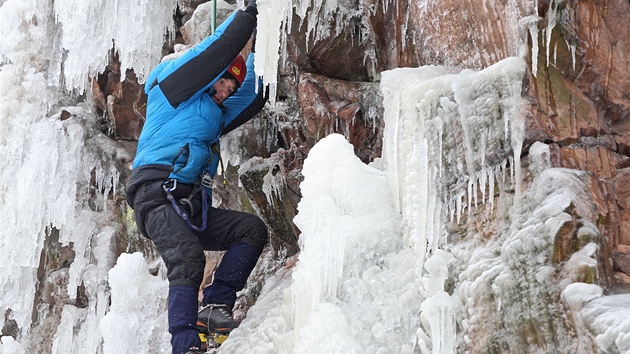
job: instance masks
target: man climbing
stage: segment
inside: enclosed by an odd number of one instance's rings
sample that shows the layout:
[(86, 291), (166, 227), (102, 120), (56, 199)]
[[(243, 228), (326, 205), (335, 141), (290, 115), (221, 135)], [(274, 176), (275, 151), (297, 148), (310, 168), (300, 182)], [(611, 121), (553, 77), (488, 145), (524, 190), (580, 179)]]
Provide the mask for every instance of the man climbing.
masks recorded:
[[(250, 0), (245, 10), (238, 10), (222, 23), (213, 34), (177, 58), (160, 64), (152, 71), (147, 80), (145, 90), (148, 96), (146, 121), (138, 141), (137, 152), (126, 190), (128, 203), (134, 209), (137, 225), (142, 234), (152, 240), (166, 265), (169, 282), (168, 319), (173, 354), (197, 352), (201, 346), (197, 323), (213, 332), (228, 333), (240, 324), (233, 319), (231, 311), (236, 299), (236, 292), (243, 288), (267, 241), (268, 236), (265, 224), (258, 216), (236, 211), (211, 208), (211, 184), (220, 159), (218, 144), (219, 137), (249, 120), (262, 109), (266, 101), (253, 69), (254, 53), (250, 53), (246, 62), (239, 54), (255, 31), (257, 10), (255, 0)], [(227, 250), (215, 272), (212, 284), (203, 290), (203, 299), (199, 313), (197, 299), (205, 264), (204, 250)]]

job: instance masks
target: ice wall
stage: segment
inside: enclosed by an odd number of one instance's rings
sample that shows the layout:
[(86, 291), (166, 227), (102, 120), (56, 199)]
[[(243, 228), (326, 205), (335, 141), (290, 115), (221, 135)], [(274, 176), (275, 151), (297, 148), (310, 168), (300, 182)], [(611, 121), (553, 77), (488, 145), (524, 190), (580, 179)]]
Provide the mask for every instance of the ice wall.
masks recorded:
[[(384, 95), (385, 123), (383, 156), (397, 208), (402, 213), (405, 237), (422, 254), (437, 248), (444, 234), (441, 219), (445, 214), (456, 220), (479, 204), (493, 201), (495, 182), (509, 178), (508, 183), (514, 182), (517, 192), (520, 188), (519, 161), (523, 130), (521, 87), (526, 68), (523, 59), (508, 58), (480, 72), (465, 70), (460, 73), (453, 73), (452, 69), (428, 66), (416, 69), (400, 69), (384, 72), (381, 85)], [(504, 175), (508, 164), (513, 165), (514, 177)], [(424, 255), (419, 259), (420, 265), (425, 259)]]
[[(378, 169), (364, 165), (353, 153), (353, 147), (340, 135), (334, 134), (325, 138), (310, 151), (303, 170), (305, 180), (301, 186), (303, 197), (298, 207), (299, 213), (295, 221), (302, 232), (300, 239), (302, 251), (298, 263), (290, 274), (283, 270), (269, 280), (255, 306), (249, 311), (247, 321), (232, 334), (230, 341), (225, 343), (221, 350), (225, 352), (253, 352), (257, 350), (284, 353), (329, 352), (331, 347), (340, 352), (358, 353), (363, 351), (412, 352), (418, 319), (413, 314), (419, 312), (420, 303), (414, 300), (419, 295), (415, 289), (405, 288), (404, 283), (414, 278), (413, 270), (408, 276), (395, 276), (409, 271), (414, 255), (404, 248), (398, 234), (398, 218), (393, 208), (385, 174)], [(400, 333), (392, 334), (391, 327), (401, 328)], [(406, 302), (391, 301), (402, 296)], [(372, 332), (377, 336), (367, 335)]]
[[(464, 265), (459, 272), (459, 285), (456, 291), (463, 302), (462, 320), (464, 340), (473, 348), (480, 350), (489, 346), (512, 348), (543, 347), (545, 343), (568, 353), (569, 338), (562, 325), (562, 311), (552, 299), (553, 268), (549, 251), (553, 249), (553, 238), (559, 227), (571, 218), (563, 211), (570, 202), (573, 183), (579, 182), (572, 177), (546, 172), (521, 200), (521, 207), (513, 209), (510, 228), (487, 240), (475, 236), (472, 241), (453, 246), (453, 253)], [(530, 324), (534, 343), (525, 343), (520, 337), (520, 329)]]
[[(368, 167), (360, 163), (343, 137), (332, 135), (313, 148), (304, 169), (303, 199), (296, 222), (303, 231), (299, 263), (292, 269), (282, 269), (268, 281), (246, 321), (223, 346), (222, 352), (278, 352), (285, 353), (328, 352), (332, 346), (341, 352), (449, 353), (491, 333), (480, 331), (499, 321), (495, 313), (505, 312), (505, 322), (515, 327), (522, 312), (541, 319), (539, 338), (548, 341), (556, 323), (543, 320), (557, 317), (561, 310), (538, 301), (540, 294), (562, 292), (563, 303), (575, 309), (581, 348), (591, 348), (591, 330), (601, 351), (629, 349), (628, 325), (619, 309), (627, 308), (627, 296), (602, 297), (600, 287), (570, 284), (583, 272), (593, 268), (595, 245), (587, 241), (563, 270), (562, 288), (547, 288), (553, 274), (547, 259), (552, 236), (568, 219), (565, 206), (584, 197), (584, 174), (557, 169), (542, 173), (548, 166), (544, 146), (530, 149), (539, 176), (528, 192), (520, 187), (521, 108), (520, 88), (525, 65), (521, 59), (511, 58), (481, 72), (432, 67), (393, 70), (384, 74), (383, 81), (387, 120), (384, 159)], [(141, 77), (157, 60), (175, 2), (146, 2), (62, 2), (0, 0), (0, 32), (12, 39), (0, 42), (0, 216), (0, 290), (0, 325), (13, 321), (21, 331), (16, 341), (3, 336), (0, 352), (19, 353), (27, 351), (42, 241), (55, 229), (63, 246), (72, 244), (77, 256), (70, 267), (50, 276), (67, 277), (69, 289), (59, 297), (76, 298), (78, 285), (83, 284), (90, 306), (65, 305), (54, 333), (48, 332), (53, 352), (84, 352), (169, 351), (163, 309), (164, 277), (149, 276), (147, 263), (136, 254), (122, 256), (113, 271), (112, 239), (117, 231), (108, 211), (105, 196), (116, 187), (118, 175), (113, 165), (102, 157), (121, 153), (85, 123), (94, 118), (85, 106), (64, 107), (72, 117), (64, 121), (48, 112), (70, 98), (60, 91), (84, 92), (88, 77), (100, 69), (112, 45), (121, 50), (123, 68), (132, 66)], [(514, 216), (497, 238), (489, 241), (477, 234), (472, 241), (443, 250), (446, 221), (457, 222), (480, 209), (493, 209), (495, 192), (508, 185), (515, 190)], [(280, 47), (274, 26), (279, 25), (283, 12), (269, 13), (270, 2), (259, 0), (261, 12), (267, 7), (261, 41), (270, 47), (262, 66), (274, 74), (279, 57), (271, 50)], [(311, 6), (327, 20), (343, 2), (295, 2), (304, 16)], [(526, 347), (514, 333), (502, 328), (494, 342)], [(585, 222), (579, 232), (585, 241), (598, 238), (596, 228)], [(139, 333), (137, 325), (147, 316), (156, 319)], [(268, 181), (266, 192), (271, 195), (282, 181)], [(84, 42), (85, 32), (96, 37), (95, 44)], [(319, 28), (309, 26), (309, 35), (320, 36)], [(39, 308), (36, 317), (46, 317), (47, 309)], [(151, 45), (135, 48), (138, 38)], [(524, 298), (534, 304), (531, 309), (522, 306)], [(568, 342), (565, 332), (560, 332), (562, 345)], [(100, 22), (101, 17), (115, 19), (109, 24)], [(118, 337), (129, 335), (123, 346)]]
[[(354, 155), (352, 146), (340, 135), (332, 134), (318, 142), (310, 151), (303, 168), (304, 181), (300, 187), (303, 195), (295, 222), (301, 231), (300, 242), (301, 253), (290, 278), (284, 273), (273, 278), (274, 287), (264, 289), (258, 303), (250, 309), (247, 320), (221, 348), (227, 352), (247, 352), (263, 350), (285, 353), (327, 352), (334, 347), (336, 352), (361, 353), (454, 353), (458, 344), (456, 326), (459, 298), (446, 292), (446, 284), (453, 255), (439, 248), (445, 245), (445, 222), (449, 217), (449, 199), (460, 200), (460, 207), (453, 212), (461, 214), (492, 197), (475, 196), (473, 190), (489, 188), (495, 179), (500, 179), (513, 151), (520, 143), (518, 127), (522, 118), (520, 89), (526, 65), (523, 60), (511, 58), (481, 72), (458, 71), (437, 67), (392, 70), (383, 74), (382, 88), (385, 99), (386, 129), (384, 158), (367, 167)], [(278, 296), (282, 290), (282, 299), (273, 301), (267, 297)]]
[[(102, 343), (98, 322), (105, 314), (109, 305), (108, 270), (113, 266), (115, 249), (112, 241), (119, 231), (107, 202), (107, 194), (117, 191), (118, 171), (115, 161), (132, 159), (94, 128), (95, 117), (87, 105), (75, 104), (69, 93), (83, 93), (90, 77), (106, 67), (109, 52), (114, 46), (121, 51), (122, 71), (131, 66), (141, 75), (158, 61), (166, 31), (172, 27), (172, 14), (176, 2), (114, 1), (81, 1), (7, 0), (0, 2), (0, 30), (4, 39), (0, 42), (0, 213), (0, 290), (0, 328), (15, 328), (18, 340), (2, 337), (0, 351), (10, 353), (26, 352), (44, 343), (55, 352), (76, 352), (97, 353)], [(44, 240), (58, 234), (58, 244), (74, 249), (74, 259), (70, 266), (50, 274), (39, 274), (40, 261), (47, 260), (44, 250)], [(39, 285), (59, 280), (62, 285), (54, 296), (59, 302), (56, 308), (45, 306), (33, 308), (40, 300)], [(32, 319), (43, 322), (51, 316), (60, 316), (60, 322), (47, 330), (45, 339), (42, 335), (31, 336), (32, 331), (42, 330), (31, 326)], [(87, 307), (76, 307), (79, 286), (88, 303)], [(138, 38), (143, 38), (143, 46), (137, 46)]]

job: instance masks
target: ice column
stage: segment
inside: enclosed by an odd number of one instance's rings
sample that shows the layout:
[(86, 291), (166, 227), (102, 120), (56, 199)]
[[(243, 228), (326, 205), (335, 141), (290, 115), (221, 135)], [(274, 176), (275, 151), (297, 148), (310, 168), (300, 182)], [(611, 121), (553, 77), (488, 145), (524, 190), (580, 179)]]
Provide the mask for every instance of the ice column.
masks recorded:
[[(0, 159), (2, 166), (0, 173), (0, 246), (2, 253), (0, 260), (0, 288), (4, 292), (0, 298), (0, 313), (5, 314), (6, 309), (11, 309), (10, 318), (14, 320), (19, 328), (26, 328), (30, 325), (36, 282), (36, 273), (39, 263), (43, 240), (50, 225), (61, 225), (71, 223), (73, 208), (68, 209), (68, 205), (74, 202), (74, 191), (76, 179), (72, 172), (56, 169), (59, 163), (76, 163), (78, 145), (74, 142), (79, 132), (71, 129), (66, 132), (59, 121), (49, 121), (45, 120), (48, 102), (55, 97), (47, 88), (44, 70), (46, 63), (47, 28), (50, 8), (47, 2), (39, 4), (35, 1), (7, 1), (0, 9), (0, 31), (8, 40), (0, 41), (0, 51), (4, 65), (0, 66)], [(0, 327), (4, 327), (5, 315), (0, 317)], [(50, 190), (57, 190), (56, 194), (50, 194)]]
[(258, 17), (257, 32), (255, 48), (257, 54), (255, 60), (255, 71), (257, 75), (263, 77), (263, 86), (269, 85), (270, 92), (269, 97), (272, 104), (275, 103), (278, 69), (280, 62), (280, 48), (284, 48), (286, 41), (286, 34), (290, 29), (290, 22), (292, 14), (292, 8), (290, 0), (270, 1), (272, 0), (261, 0), (256, 3), (259, 11)]
[[(353, 148), (341, 135), (333, 134), (323, 139), (311, 149), (303, 170), (305, 179), (301, 186), (303, 197), (298, 206), (299, 213), (294, 221), (302, 231), (300, 242), (301, 253), (293, 274), (293, 283), (290, 288), (292, 317), (294, 328), (295, 353), (324, 352), (330, 347), (345, 348), (350, 352), (362, 352), (366, 342), (373, 340), (358, 328), (369, 330), (375, 327), (377, 334), (381, 319), (371, 315), (379, 308), (386, 313), (391, 306), (394, 314), (400, 308), (400, 304), (390, 300), (401, 295), (388, 293), (380, 280), (391, 278), (392, 283), (398, 280), (384, 264), (383, 271), (372, 263), (383, 264), (383, 255), (393, 251), (398, 244), (394, 238), (398, 229), (398, 219), (392, 207), (384, 173), (363, 164), (354, 154)], [(366, 289), (374, 285), (374, 293), (370, 294)], [(390, 350), (398, 345), (395, 340), (390, 346)], [(381, 293), (377, 301), (371, 295)], [(328, 325), (322, 326), (322, 321), (332, 321)], [(358, 312), (358, 305), (367, 307)], [(376, 249), (380, 254), (375, 256)]]
[[(111, 268), (108, 278), (111, 290), (111, 304), (110, 311), (100, 320), (99, 327), (103, 335), (103, 353), (108, 354), (142, 352), (170, 352), (169, 343), (170, 336), (165, 330), (167, 326), (167, 313), (166, 308), (168, 289), (165, 272), (160, 272), (159, 276), (154, 276), (149, 273), (149, 266), (140, 252), (130, 254), (123, 253), (119, 258), (115, 267)], [(163, 266), (160, 270), (166, 270)]]

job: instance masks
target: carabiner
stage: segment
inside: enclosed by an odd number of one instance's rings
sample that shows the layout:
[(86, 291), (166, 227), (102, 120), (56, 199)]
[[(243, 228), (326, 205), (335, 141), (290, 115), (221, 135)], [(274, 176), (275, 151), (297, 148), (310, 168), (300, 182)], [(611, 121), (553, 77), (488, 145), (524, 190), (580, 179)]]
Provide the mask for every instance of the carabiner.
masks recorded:
[[(174, 191), (177, 187), (177, 179), (169, 179), (164, 182), (163, 187), (166, 191), (170, 192)], [(169, 187), (169, 183), (172, 183), (172, 186)]]

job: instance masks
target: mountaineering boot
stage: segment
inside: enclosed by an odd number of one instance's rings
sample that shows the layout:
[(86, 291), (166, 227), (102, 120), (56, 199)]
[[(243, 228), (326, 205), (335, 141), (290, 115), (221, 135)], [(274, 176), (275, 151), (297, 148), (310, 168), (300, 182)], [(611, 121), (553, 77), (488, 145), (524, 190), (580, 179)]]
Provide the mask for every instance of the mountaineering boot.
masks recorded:
[(220, 333), (227, 334), (239, 326), (240, 322), (236, 321), (232, 316), (232, 313), (227, 305), (215, 304), (212, 304), (202, 307), (198, 314), (198, 319), (197, 324), (199, 332), (210, 334)]

